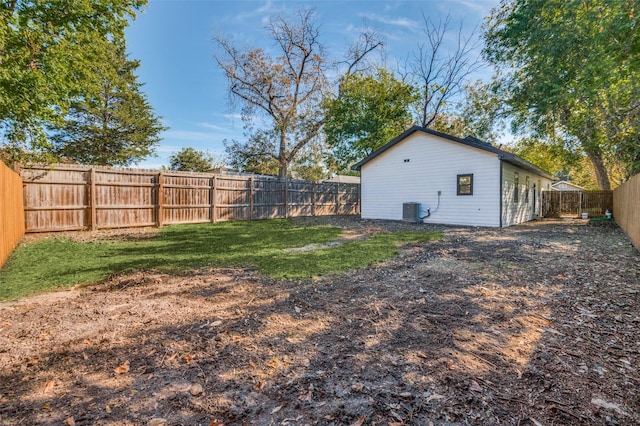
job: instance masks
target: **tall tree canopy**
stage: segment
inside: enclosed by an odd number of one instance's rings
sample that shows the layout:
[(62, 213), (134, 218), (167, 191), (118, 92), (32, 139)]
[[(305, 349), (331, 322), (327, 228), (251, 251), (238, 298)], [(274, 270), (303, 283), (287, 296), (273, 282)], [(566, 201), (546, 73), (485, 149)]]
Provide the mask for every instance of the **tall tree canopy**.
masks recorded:
[(205, 172), (220, 167), (224, 167), (224, 161), (215, 158), (215, 156), (209, 152), (197, 150), (191, 147), (187, 147), (174, 154), (170, 158), (170, 169), (172, 170), (198, 172)]
[(418, 91), (409, 84), (397, 79), (387, 69), (377, 69), (374, 74), (359, 73), (347, 76), (340, 84), (339, 95), (327, 99), (325, 103), (326, 113), (326, 122), (324, 128), (328, 145), (332, 148), (340, 169), (345, 170), (351, 165), (365, 157), (411, 126), (412, 122), (411, 106), (418, 100)]
[(69, 110), (60, 126), (51, 129), (53, 146), (52, 151), (56, 156), (86, 164), (117, 166), (126, 166), (152, 155), (155, 146), (160, 140), (159, 133), (166, 129), (161, 123), (160, 118), (156, 116), (141, 89), (141, 84), (137, 82), (135, 71), (139, 66), (139, 62), (129, 60), (124, 52), (124, 47), (120, 47), (110, 51), (111, 62), (103, 68), (102, 81), (96, 94), (89, 91), (71, 101)]
[(88, 93), (99, 93), (102, 81), (101, 77), (103, 68), (111, 59), (110, 53), (115, 43), (124, 42), (124, 30), (139, 9), (146, 4), (146, 0), (30, 0), (0, 1), (0, 127), (4, 135), (4, 145), (15, 152), (27, 150), (37, 150), (48, 145), (45, 129), (48, 124), (59, 124), (75, 98)]
[(489, 18), (486, 28), (486, 57), (504, 73), (501, 81), (517, 123), (529, 125), (552, 139), (562, 137), (569, 146), (577, 146), (588, 156), (594, 167), (599, 188), (610, 189), (610, 172), (612, 162), (624, 162), (627, 177), (640, 170), (640, 65), (639, 0), (579, 0), (567, 2), (562, 0), (503, 0)]
[(570, 151), (561, 140), (542, 140), (526, 137), (517, 141), (515, 145), (511, 148), (517, 155), (549, 172), (553, 174), (560, 180), (566, 180), (571, 181), (587, 189), (597, 189), (597, 184), (593, 172), (593, 168), (585, 155)]
[[(246, 123), (250, 126), (255, 122), (256, 114), (265, 117), (270, 121), (267, 129), (260, 129), (244, 143), (235, 142), (226, 148), (252, 153), (255, 158), (269, 158), (278, 162), (278, 176), (287, 176), (288, 167), (303, 148), (317, 137), (325, 120), (322, 104), (324, 94), (332, 87), (328, 72), (335, 64), (327, 56), (320, 38), (320, 29), (312, 10), (297, 13), (296, 19), (278, 18), (267, 26), (268, 35), (275, 43), (277, 54), (273, 55), (260, 48), (241, 51), (228, 40), (222, 37), (215, 39), (222, 52), (215, 58), (228, 80), (231, 99), (239, 103)], [(359, 42), (349, 49), (346, 64), (347, 72), (356, 70), (370, 52), (382, 44), (373, 34), (367, 33), (360, 37)]]

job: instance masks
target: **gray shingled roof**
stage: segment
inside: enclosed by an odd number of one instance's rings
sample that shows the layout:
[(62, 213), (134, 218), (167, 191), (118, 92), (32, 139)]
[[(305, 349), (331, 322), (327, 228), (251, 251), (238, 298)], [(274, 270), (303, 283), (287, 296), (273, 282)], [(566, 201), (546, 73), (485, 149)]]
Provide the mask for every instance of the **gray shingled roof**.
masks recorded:
[(359, 162), (352, 166), (352, 170), (360, 170), (363, 165), (380, 155), (412, 134), (418, 131), (436, 136), (468, 146), (497, 154), (501, 160), (513, 165), (550, 179), (554, 179), (553, 175), (512, 153), (501, 150), (488, 143), (474, 137), (469, 136), (463, 139), (447, 134), (419, 126), (413, 126)]

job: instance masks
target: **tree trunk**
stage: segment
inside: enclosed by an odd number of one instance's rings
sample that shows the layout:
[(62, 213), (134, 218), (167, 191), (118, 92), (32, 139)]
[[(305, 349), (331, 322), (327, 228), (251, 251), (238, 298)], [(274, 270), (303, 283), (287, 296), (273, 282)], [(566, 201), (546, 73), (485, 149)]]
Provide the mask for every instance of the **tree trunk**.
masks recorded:
[(287, 147), (286, 132), (280, 129), (280, 141), (278, 161), (279, 161), (279, 169), (278, 176), (281, 178), (286, 178), (287, 174), (288, 163), (286, 149)]
[(590, 149), (585, 149), (586, 154), (593, 165), (595, 171), (597, 183), (601, 190), (610, 190), (611, 188), (610, 182), (607, 170), (605, 166), (601, 151), (596, 148)]

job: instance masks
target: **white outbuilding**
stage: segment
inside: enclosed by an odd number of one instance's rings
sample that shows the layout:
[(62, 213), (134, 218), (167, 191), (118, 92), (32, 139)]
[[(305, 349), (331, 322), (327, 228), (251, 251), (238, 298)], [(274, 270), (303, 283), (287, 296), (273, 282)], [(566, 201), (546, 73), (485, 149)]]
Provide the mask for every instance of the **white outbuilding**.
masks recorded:
[(505, 227), (531, 220), (540, 213), (540, 199), (542, 190), (549, 190), (554, 177), (547, 172), (517, 156), (470, 136), (463, 139), (415, 125), (352, 167), (361, 172), (361, 218), (368, 219), (403, 220), (439, 224), (497, 227)]

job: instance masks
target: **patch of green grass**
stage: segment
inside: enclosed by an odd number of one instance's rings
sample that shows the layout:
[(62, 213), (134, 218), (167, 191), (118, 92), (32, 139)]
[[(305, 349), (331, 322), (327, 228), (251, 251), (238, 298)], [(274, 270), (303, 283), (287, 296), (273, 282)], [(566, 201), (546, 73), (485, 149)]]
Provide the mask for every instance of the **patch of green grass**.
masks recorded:
[(48, 238), (20, 245), (0, 272), (0, 299), (12, 299), (53, 289), (98, 282), (114, 274), (142, 269), (173, 273), (183, 273), (193, 269), (206, 267), (244, 266), (257, 268), (264, 274), (279, 278), (307, 278), (366, 266), (395, 256), (398, 252), (398, 246), (405, 243), (429, 241), (441, 238), (440, 232), (411, 232), (379, 234), (369, 239), (348, 242), (340, 246), (304, 252), (290, 252), (285, 249), (328, 243), (339, 238), (341, 229), (327, 226), (303, 227), (294, 226), (289, 220), (267, 220), (263, 221), (191, 225), (179, 225), (163, 228), (157, 236), (144, 240), (112, 240), (81, 242), (60, 238)]

